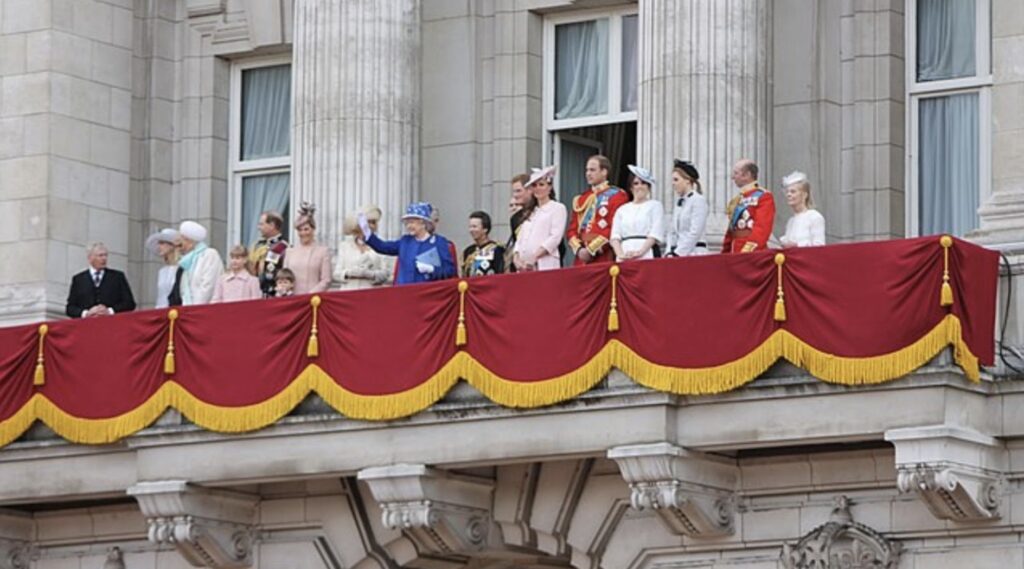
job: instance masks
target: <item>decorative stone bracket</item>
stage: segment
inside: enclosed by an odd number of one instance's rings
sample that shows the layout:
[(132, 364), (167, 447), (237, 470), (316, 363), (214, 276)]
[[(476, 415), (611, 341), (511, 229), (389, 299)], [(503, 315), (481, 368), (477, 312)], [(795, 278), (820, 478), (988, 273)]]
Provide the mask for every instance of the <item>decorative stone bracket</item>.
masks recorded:
[(1004, 489), (1003, 473), (1006, 468), (1006, 449), (997, 439), (974, 431), (941, 425), (928, 427), (895, 429), (885, 432), (885, 439), (895, 446), (898, 489), (903, 493), (917, 492), (936, 518), (958, 522), (974, 522), (994, 520), (1000, 517), (999, 507)]
[(358, 480), (365, 482), (381, 507), (383, 524), (388, 528), (400, 530), (415, 543), (421, 554), (469, 556), (486, 548), (491, 520), (490, 511), (494, 486), (492, 481), (457, 476), (422, 465), (401, 464), (392, 466), (367, 468), (358, 473)]
[(653, 509), (675, 534), (697, 538), (727, 535), (733, 533), (734, 499), (738, 478), (738, 467), (731, 461), (692, 451), (667, 443), (657, 443), (611, 448), (606, 455), (616, 461), (625, 480), (631, 488), (631, 504), (636, 510)]
[(148, 539), (157, 544), (172, 544), (187, 561), (196, 567), (227, 568), (249, 567), (252, 563), (253, 527), (258, 499), (251, 495), (229, 491), (208, 489), (190, 485), (184, 481), (139, 482), (126, 491), (137, 500), (149, 526)]
[(0, 510), (0, 569), (28, 569), (30, 565), (32, 532), (33, 522), (31, 516), (18, 512), (6, 510)]

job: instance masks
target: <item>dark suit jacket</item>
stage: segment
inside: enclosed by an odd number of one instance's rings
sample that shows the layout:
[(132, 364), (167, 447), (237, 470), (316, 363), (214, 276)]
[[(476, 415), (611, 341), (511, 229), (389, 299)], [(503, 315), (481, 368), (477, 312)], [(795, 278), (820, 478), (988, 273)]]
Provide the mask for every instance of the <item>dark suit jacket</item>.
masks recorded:
[(72, 318), (81, 318), (82, 312), (97, 305), (102, 304), (113, 309), (115, 313), (132, 311), (137, 307), (128, 282), (123, 272), (107, 268), (104, 273), (99, 287), (95, 287), (89, 269), (77, 274), (72, 278), (66, 309), (67, 315)]

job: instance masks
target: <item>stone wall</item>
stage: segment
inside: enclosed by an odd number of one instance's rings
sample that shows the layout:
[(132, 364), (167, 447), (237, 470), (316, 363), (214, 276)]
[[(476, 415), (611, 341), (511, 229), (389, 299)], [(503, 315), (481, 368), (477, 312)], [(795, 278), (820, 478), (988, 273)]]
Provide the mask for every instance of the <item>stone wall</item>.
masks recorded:
[[(426, 556), (414, 546), (416, 534), (387, 526), (374, 487), (347, 477), (254, 484), (233, 489), (259, 498), (254, 517), (253, 567), (261, 569), (316, 568), (332, 569), (389, 566), (479, 566), (500, 561), (514, 567), (560, 564), (579, 569), (611, 569), (673, 567), (753, 569), (786, 567), (779, 561), (785, 544), (794, 548), (802, 537), (836, 518), (836, 498), (846, 497), (851, 520), (879, 533), (879, 538), (900, 547), (898, 568), (1019, 567), (1024, 560), (1017, 508), (1024, 496), (1016, 487), (1003, 499), (1004, 519), (983, 525), (963, 525), (937, 520), (915, 496), (896, 494), (892, 450), (881, 448), (738, 458), (739, 498), (735, 504), (735, 526), (731, 534), (705, 539), (676, 534), (654, 511), (630, 508), (630, 490), (613, 461), (603, 458), (479, 467), (451, 474), (494, 486), (491, 505), (493, 516), (486, 545), (466, 557)], [(148, 567), (156, 569), (190, 567), (173, 547), (155, 545), (146, 540), (147, 521), (134, 504), (128, 502), (32, 513), (32, 569), (101, 568), (111, 547), (119, 547), (126, 568)], [(438, 524), (453, 512), (440, 507)]]

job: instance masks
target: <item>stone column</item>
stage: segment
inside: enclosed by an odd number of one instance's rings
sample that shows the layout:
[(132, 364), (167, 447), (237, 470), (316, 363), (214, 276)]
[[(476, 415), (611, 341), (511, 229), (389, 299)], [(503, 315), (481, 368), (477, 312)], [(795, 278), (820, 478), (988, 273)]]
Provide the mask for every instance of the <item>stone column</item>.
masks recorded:
[(1024, 256), (1024, 196), (1024, 163), (1020, 158), (1024, 148), (1024, 113), (1019, 102), (1024, 98), (1024, 68), (1021, 64), (1021, 55), (1024, 44), (1024, 15), (1020, 11), (1019, 3), (1009, 0), (993, 0), (992, 5), (992, 70), (993, 74), (992, 99), (992, 166), (991, 193), (980, 207), (980, 229), (973, 238), (987, 245), (1000, 245), (1018, 256)]
[(710, 241), (720, 243), (725, 229), (725, 206), (736, 190), (729, 177), (733, 162), (744, 157), (753, 159), (762, 167), (762, 182), (768, 183), (770, 123), (769, 90), (770, 2), (766, 0), (641, 0), (639, 9), (640, 23), (638, 141), (638, 162), (652, 169), (659, 181), (660, 197), (671, 204), (671, 171), (673, 158), (689, 159), (698, 167), (711, 210), (707, 232)]
[(294, 212), (302, 201), (313, 201), (318, 208), (320, 242), (334, 246), (339, 238), (344, 215), (376, 203), (385, 213), (381, 233), (395, 235), (399, 216), (406, 203), (418, 194), (418, 146), (420, 127), (420, 0), (295, 0), (294, 18), (292, 182), (291, 198)]

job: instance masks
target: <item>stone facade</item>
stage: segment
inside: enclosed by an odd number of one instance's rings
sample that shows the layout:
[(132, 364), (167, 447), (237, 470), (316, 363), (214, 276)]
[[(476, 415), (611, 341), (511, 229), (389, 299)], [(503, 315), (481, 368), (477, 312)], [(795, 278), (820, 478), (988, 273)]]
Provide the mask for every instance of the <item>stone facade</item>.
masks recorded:
[[(808, 172), (832, 242), (906, 236), (907, 174), (906, 3), (896, 0), (597, 1), (593, 0), (0, 0), (0, 208), (7, 220), (0, 232), (0, 323), (21, 323), (62, 314), (67, 281), (84, 266), (87, 242), (106, 241), (115, 268), (126, 268), (141, 303), (152, 305), (157, 264), (141, 247), (145, 235), (187, 217), (211, 226), (213, 246), (223, 249), (236, 240), (231, 149), (234, 66), (264, 57), (293, 63), (292, 201), (311, 198), (320, 204), (322, 236), (333, 242), (343, 215), (370, 201), (385, 207), (384, 232), (398, 232), (397, 213), (405, 201), (420, 197), (441, 206), (443, 232), (462, 242), (464, 217), (475, 208), (492, 211), (501, 238), (510, 177), (549, 160), (543, 116), (545, 18), (583, 10), (636, 7), (642, 36), (637, 153), (665, 180), (670, 157), (699, 156), (716, 214), (732, 191), (727, 170), (740, 155), (759, 159), (766, 184), (797, 168)], [(747, 388), (722, 396), (678, 397), (645, 391), (616, 371), (602, 387), (556, 408), (519, 411), (495, 407), (462, 385), (437, 406), (408, 420), (372, 425), (327, 413), (314, 399), (272, 428), (239, 437), (202, 432), (171, 411), (152, 428), (117, 444), (88, 448), (55, 441), (42, 427), (0, 452), (0, 569), (235, 567), (357, 569), (556, 566), (575, 569), (766, 568), (813, 567), (813, 559), (835, 559), (842, 567), (1021, 567), (1024, 500), (1019, 469), (1024, 437), (1019, 387), (1002, 364), (972, 386), (941, 357), (909, 378), (881, 387), (851, 389), (826, 385), (781, 366)], [(981, 205), (981, 227), (971, 238), (1009, 252), (1010, 273), (1024, 273), (1024, 173), (1021, 162), (1024, 121), (1024, 11), (1019, 0), (992, 0), (991, 189)], [(1023, 288), (1016, 284), (1004, 344), (1024, 346)], [(692, 35), (720, 51), (699, 48), (666, 41)], [(780, 200), (779, 231), (789, 216)]]

